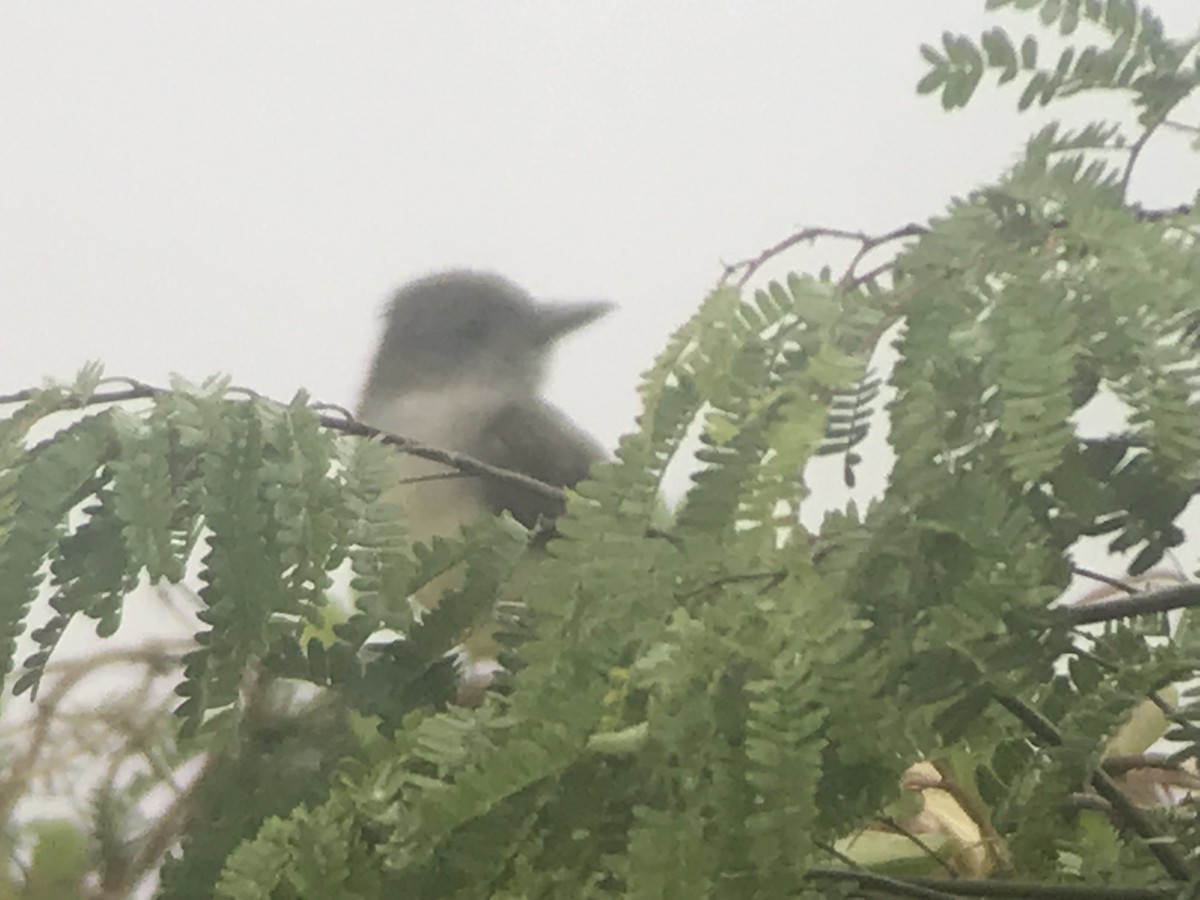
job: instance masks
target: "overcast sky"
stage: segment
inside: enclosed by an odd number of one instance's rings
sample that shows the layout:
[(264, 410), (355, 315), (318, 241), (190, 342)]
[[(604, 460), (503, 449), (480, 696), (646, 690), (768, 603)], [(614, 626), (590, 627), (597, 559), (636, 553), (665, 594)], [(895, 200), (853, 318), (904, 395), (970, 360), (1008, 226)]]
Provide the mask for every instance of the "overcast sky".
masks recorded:
[[(72, 374), (88, 359), (101, 359), (109, 371), (162, 384), (170, 371), (197, 380), (216, 372), (282, 400), (304, 386), (319, 400), (353, 406), (372, 350), (380, 306), (398, 283), (440, 267), (462, 265), (500, 270), (542, 297), (611, 298), (620, 311), (570, 342), (552, 372), (549, 395), (610, 449), (636, 416), (635, 382), (673, 328), (689, 315), (729, 261), (751, 256), (802, 225), (882, 231), (938, 213), (951, 197), (993, 180), (1015, 159), (1026, 136), (1049, 117), (1128, 114), (1117, 100), (1019, 115), (1015, 89), (996, 91), (989, 76), (969, 110), (948, 114), (913, 90), (924, 69), (917, 47), (948, 30), (973, 34), (1000, 22), (1018, 36), (1036, 27), (1036, 16), (984, 16), (982, 0), (713, 2), (706, 0), (295, 2), (0, 3), (0, 393)], [(1200, 183), (1200, 167), (1183, 138), (1168, 136), (1151, 145), (1133, 185), (1134, 198), (1153, 206), (1184, 202)], [(1161, 0), (1153, 4), (1175, 34), (1191, 34), (1200, 22), (1195, 0)], [(786, 258), (776, 272), (844, 259), (845, 247), (822, 245)]]

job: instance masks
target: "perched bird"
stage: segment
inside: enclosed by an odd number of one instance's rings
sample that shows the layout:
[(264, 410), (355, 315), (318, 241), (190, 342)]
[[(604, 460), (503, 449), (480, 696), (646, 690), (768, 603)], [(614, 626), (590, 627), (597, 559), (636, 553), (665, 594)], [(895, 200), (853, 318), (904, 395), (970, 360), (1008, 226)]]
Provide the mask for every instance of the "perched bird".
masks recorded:
[[(546, 360), (558, 340), (604, 315), (612, 306), (603, 302), (540, 304), (513, 282), (493, 274), (457, 270), (427, 276), (400, 288), (387, 310), (385, 328), (360, 400), (358, 418), (376, 428), (526, 475), (553, 486), (569, 487), (584, 479), (603, 454), (596, 442), (540, 396)], [(421, 540), (454, 535), (460, 527), (485, 514), (509, 513), (529, 529), (562, 513), (562, 502), (511, 482), (464, 473), (440, 464), (397, 453), (395, 497), (403, 507), (410, 537)], [(500, 667), (494, 658), (499, 649), (490, 626), (482, 626), (466, 637), (456, 656), (458, 704), (477, 704)], [(423, 587), (414, 599), (430, 607), (461, 579), (461, 571), (452, 570)], [(520, 575), (505, 588), (510, 600), (523, 582)]]
[[(459, 452), (495, 466), (516, 471), (557, 487), (569, 487), (583, 479), (602, 453), (596, 442), (540, 396), (546, 361), (557, 340), (596, 320), (612, 308), (607, 302), (539, 303), (517, 285), (498, 275), (455, 269), (409, 282), (398, 291), (387, 310), (385, 328), (360, 400), (358, 418), (374, 427), (442, 449)], [(465, 476), (439, 464), (404, 455), (399, 464), (403, 504), (415, 538), (449, 534), (483, 514), (507, 511), (528, 528), (541, 518), (551, 519), (561, 513), (561, 503), (512, 483), (479, 476)]]

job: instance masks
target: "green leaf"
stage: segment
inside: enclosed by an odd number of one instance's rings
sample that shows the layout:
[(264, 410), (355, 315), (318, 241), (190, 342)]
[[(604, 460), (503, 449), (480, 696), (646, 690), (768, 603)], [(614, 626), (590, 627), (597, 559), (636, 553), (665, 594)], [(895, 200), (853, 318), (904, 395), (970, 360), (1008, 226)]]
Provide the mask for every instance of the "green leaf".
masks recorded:
[(1031, 36), (1024, 39), (1021, 45), (1020, 52), (1021, 64), (1023, 68), (1028, 69), (1036, 68), (1037, 63), (1038, 45), (1035, 39)]

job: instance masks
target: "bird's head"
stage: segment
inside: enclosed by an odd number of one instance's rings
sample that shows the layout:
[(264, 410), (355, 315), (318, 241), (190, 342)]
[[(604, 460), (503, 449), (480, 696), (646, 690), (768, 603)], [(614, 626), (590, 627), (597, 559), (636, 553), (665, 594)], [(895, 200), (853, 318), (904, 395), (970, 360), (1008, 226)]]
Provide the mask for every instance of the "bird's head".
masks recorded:
[(606, 302), (540, 303), (511, 281), (494, 274), (457, 270), (430, 275), (405, 285), (396, 294), (385, 312), (385, 329), (371, 371), (367, 391), (395, 393), (477, 383), (535, 393), (542, 377), (545, 362), (556, 341), (600, 317), (613, 306)]

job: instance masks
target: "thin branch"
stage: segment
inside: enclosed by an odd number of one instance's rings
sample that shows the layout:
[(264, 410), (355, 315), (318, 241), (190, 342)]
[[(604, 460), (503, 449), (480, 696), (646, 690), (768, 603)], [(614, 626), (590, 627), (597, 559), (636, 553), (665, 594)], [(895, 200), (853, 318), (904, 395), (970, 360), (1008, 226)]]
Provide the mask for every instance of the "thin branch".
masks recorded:
[(1105, 772), (1114, 777), (1118, 777), (1132, 770), (1139, 769), (1155, 769), (1187, 773), (1182, 760), (1173, 759), (1170, 755), (1161, 753), (1146, 753), (1109, 756), (1102, 760), (1101, 766)]
[(1087, 568), (1078, 566), (1071, 566), (1072, 573), (1107, 585), (1121, 590), (1130, 595), (1134, 595), (1138, 594), (1138, 589), (1126, 582)]
[(1166, 129), (1181, 132), (1193, 136), (1200, 136), (1200, 126), (1165, 118), (1161, 124)]
[(1118, 620), (1134, 616), (1160, 613), (1174, 609), (1200, 606), (1200, 584), (1187, 584), (1169, 587), (1125, 597), (1082, 605), (1060, 607), (1056, 612), (1070, 627)]
[(1125, 198), (1128, 193), (1128, 189), (1134, 167), (1138, 160), (1142, 151), (1156, 130), (1157, 125), (1152, 125), (1145, 130), (1130, 147), (1129, 155), (1120, 180), (1118, 188), (1121, 197)]
[[(843, 870), (821, 867), (809, 869), (805, 874), (805, 878), (811, 880), (828, 880), (851, 881), (864, 888), (889, 891), (890, 896), (922, 898), (926, 900), (954, 900), (960, 895), (956, 892), (952, 894), (927, 884), (918, 884), (911, 880), (895, 878), (863, 870)], [(956, 881), (946, 885), (955, 889), (960, 882)], [(934, 885), (937, 881), (930, 880)]]
[(896, 878), (856, 869), (812, 868), (806, 874), (806, 878), (854, 882), (864, 889), (887, 892), (887, 896), (897, 897), (946, 898), (982, 897), (1005, 898), (1029, 898), (1033, 900), (1167, 900), (1178, 896), (1178, 887), (1164, 888), (1138, 887), (1109, 887), (1094, 885), (1052, 885), (1024, 882), (981, 879), (960, 879), (948, 882), (926, 877)]
[(927, 227), (912, 223), (881, 235), (873, 236), (860, 232), (834, 228), (816, 227), (806, 228), (792, 234), (752, 258), (725, 265), (720, 281), (721, 285), (740, 272), (735, 283), (736, 288), (743, 288), (758, 270), (771, 259), (802, 243), (814, 241), (820, 238), (832, 238), (857, 241), (860, 245), (839, 286), (844, 287), (854, 276), (854, 269), (865, 255), (883, 244), (908, 237), (920, 236), (928, 232)]
[[(317, 415), (322, 426), (346, 435), (378, 440), (407, 454), (452, 468), (465, 475), (488, 478), (508, 483), (557, 502), (566, 500), (563, 490), (521, 473), (488, 464), (468, 455), (441, 449), (373, 427), (357, 420), (345, 408), (325, 403), (314, 403), (309, 406)], [(86, 397), (63, 396), (61, 410), (75, 409), (104, 404), (157, 398), (173, 391), (127, 378), (105, 380), (108, 384), (118, 380), (130, 386), (124, 389), (94, 393)], [(34, 390), (25, 390), (0, 396), (0, 405), (28, 402), (41, 392)], [(252, 401), (269, 403), (284, 408), (287, 404), (263, 396), (252, 390), (243, 388), (229, 388), (228, 392), (237, 393)]]
[(461, 479), (471, 476), (459, 471), (445, 472), (403, 478), (395, 483), (402, 485), (410, 485), (429, 482)]
[(959, 879), (949, 883), (930, 878), (891, 878), (864, 871), (826, 868), (813, 868), (806, 873), (806, 878), (856, 882), (862, 888), (890, 891), (890, 896), (903, 897), (954, 897), (1029, 898), (1033, 900), (1167, 900), (1178, 896), (1178, 886), (1170, 888), (1124, 887), (1107, 887), (1091, 885), (1049, 885), (1023, 882), (980, 879)]
[(904, 838), (914, 845), (920, 852), (945, 872), (948, 879), (957, 879), (957, 874), (954, 870), (949, 860), (942, 857), (935, 849), (931, 847), (918, 835), (901, 825), (889, 816), (878, 820), (884, 829)]
[(855, 275), (848, 271), (844, 276), (839, 286), (844, 290), (848, 292), (856, 290), (863, 285), (875, 281), (879, 276), (896, 267), (897, 260), (893, 259), (879, 264), (867, 272), (860, 275)]
[[(873, 238), (869, 238), (864, 235), (862, 244), (849, 264), (842, 278), (839, 282), (839, 289), (844, 291), (850, 289), (851, 284), (855, 282), (857, 266), (870, 252), (884, 244), (910, 237), (918, 237), (928, 233), (928, 228), (915, 223), (911, 223), (883, 235)], [(882, 267), (878, 267), (873, 272), (881, 271), (894, 265), (894, 260), (888, 262)], [(869, 277), (874, 277), (874, 273), (869, 273)]]
[(1192, 215), (1193, 209), (1190, 205), (1185, 204), (1169, 208), (1148, 210), (1135, 206), (1133, 208), (1135, 218), (1140, 221), (1159, 221)]

